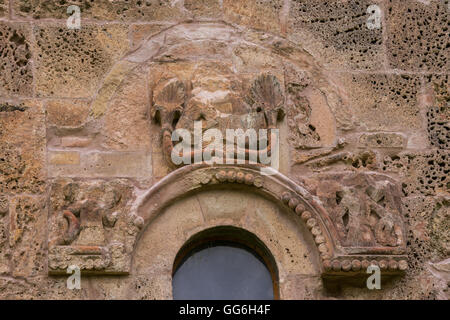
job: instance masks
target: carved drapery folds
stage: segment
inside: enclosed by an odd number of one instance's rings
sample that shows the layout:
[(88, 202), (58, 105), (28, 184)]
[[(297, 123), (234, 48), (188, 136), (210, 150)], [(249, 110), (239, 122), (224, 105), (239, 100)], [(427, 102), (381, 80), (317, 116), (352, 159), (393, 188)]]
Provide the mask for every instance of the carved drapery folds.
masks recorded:
[[(191, 86), (190, 82), (184, 83), (177, 79), (172, 79), (160, 92), (153, 92), (152, 117), (155, 122), (161, 125), (162, 145), (165, 160), (170, 166), (174, 166), (172, 159), (172, 154), (175, 145), (172, 139), (172, 133), (177, 129), (186, 129), (192, 132), (195, 121), (202, 121), (202, 131), (214, 128), (220, 130), (224, 139), (222, 151), (215, 149), (211, 156), (224, 159), (236, 159), (236, 155), (240, 152), (244, 153), (247, 161), (252, 153), (259, 163), (262, 155), (270, 155), (272, 148), (271, 129), (275, 129), (278, 121), (284, 117), (284, 97), (280, 83), (276, 77), (270, 74), (260, 74), (253, 82), (247, 96), (241, 101), (242, 107), (246, 112), (242, 114), (223, 114), (210, 105), (190, 96), (189, 90)], [(228, 155), (225, 146), (226, 129), (253, 129), (257, 131), (261, 129), (268, 129), (266, 142), (260, 137), (258, 141), (259, 146), (255, 150), (247, 145), (244, 150), (239, 146), (235, 146), (234, 152)], [(197, 159), (203, 159), (198, 153), (203, 153), (208, 144), (203, 144), (200, 149), (192, 150), (190, 156), (192, 164)], [(179, 158), (187, 156), (181, 153)]]

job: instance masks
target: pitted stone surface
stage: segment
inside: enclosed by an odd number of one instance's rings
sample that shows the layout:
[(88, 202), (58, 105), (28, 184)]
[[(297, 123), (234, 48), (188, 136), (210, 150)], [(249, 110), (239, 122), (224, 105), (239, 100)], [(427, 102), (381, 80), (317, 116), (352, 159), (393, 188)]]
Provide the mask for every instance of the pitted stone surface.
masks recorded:
[[(171, 281), (175, 256), (188, 239), (206, 229), (225, 225), (252, 231), (268, 247), (277, 263), (281, 299), (448, 299), (449, 209), (448, 153), (449, 121), (448, 0), (301, 1), (293, 0), (73, 1), (81, 10), (81, 30), (69, 30), (66, 25), (68, 1), (0, 0), (0, 219), (0, 299), (130, 299), (172, 299)], [(207, 166), (187, 165), (177, 169), (170, 163), (170, 134), (179, 127), (192, 131), (195, 120), (202, 120), (202, 131), (217, 129), (277, 128), (280, 140), (280, 171), (266, 177), (258, 166), (243, 164)], [(382, 290), (368, 290), (360, 281), (370, 263), (377, 264), (387, 276)], [(67, 290), (65, 270), (72, 263), (79, 264), (82, 274), (82, 290)], [(371, 5), (378, 5), (381, 11), (381, 28), (367, 28)]]
[(33, 31), (36, 43), (36, 56), (35, 60), (36, 68), (36, 91), (39, 96), (49, 97), (80, 97), (85, 98), (93, 95), (104, 76), (114, 64), (128, 49), (129, 45), (126, 26), (119, 24), (110, 24), (102, 26), (94, 25), (85, 25), (79, 30), (68, 30), (64, 24), (59, 25), (39, 25), (34, 27)]
[(0, 94), (6, 96), (13, 95), (32, 96), (32, 91), (33, 75), (31, 62), (32, 58), (31, 30), (29, 25), (25, 23), (14, 24), (1, 21), (0, 26)]
[(390, 65), (395, 69), (436, 71), (449, 70), (450, 66), (446, 52), (448, 51), (450, 32), (448, 26), (448, 18), (449, 12), (448, 1), (431, 1), (425, 2), (409, 0), (404, 1), (388, 0), (386, 6), (386, 19), (388, 31), (387, 47)]

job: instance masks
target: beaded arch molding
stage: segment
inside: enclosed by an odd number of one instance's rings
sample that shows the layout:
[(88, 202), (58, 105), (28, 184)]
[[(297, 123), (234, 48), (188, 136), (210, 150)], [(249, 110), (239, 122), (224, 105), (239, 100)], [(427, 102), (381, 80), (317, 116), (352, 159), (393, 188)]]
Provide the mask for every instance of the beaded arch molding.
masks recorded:
[[(404, 243), (396, 247), (382, 246), (360, 247), (350, 244), (342, 245), (335, 224), (317, 196), (312, 195), (304, 188), (277, 171), (266, 167), (264, 174), (260, 173), (263, 165), (258, 164), (210, 165), (202, 163), (182, 167), (174, 171), (158, 182), (137, 200), (126, 217), (126, 239), (124, 243), (116, 241), (94, 245), (77, 245), (77, 242), (49, 243), (49, 274), (64, 274), (68, 265), (77, 265), (84, 274), (105, 274), (120, 275), (129, 274), (135, 249), (147, 226), (169, 206), (178, 200), (195, 192), (215, 187), (228, 188), (247, 188), (267, 198), (286, 210), (291, 210), (303, 222), (310, 233), (320, 256), (321, 274), (327, 276), (352, 276), (364, 273), (369, 265), (376, 265), (386, 274), (401, 274), (407, 269), (406, 250)], [(80, 218), (74, 217), (66, 210), (63, 216), (68, 219), (69, 225), (63, 240), (69, 238), (73, 234), (78, 235), (80, 230)], [(91, 212), (98, 210), (95, 201), (89, 201), (83, 206), (82, 211)]]
[[(404, 246), (400, 247), (372, 247), (342, 246), (338, 237), (336, 229), (326, 210), (322, 206), (320, 200), (311, 194), (304, 188), (282, 174), (274, 170), (272, 175), (261, 174), (262, 165), (254, 164), (232, 165), (219, 165), (196, 164), (187, 166), (174, 171), (159, 182), (146, 193), (130, 213), (130, 220), (140, 220), (141, 229), (150, 224), (164, 208), (186, 194), (219, 185), (232, 188), (234, 184), (241, 185), (253, 189), (293, 212), (301, 219), (311, 234), (320, 256), (323, 275), (345, 275), (350, 276), (365, 273), (368, 266), (373, 265), (379, 266), (384, 273), (395, 274), (403, 273), (408, 267)], [(136, 242), (138, 242), (142, 232), (137, 235)]]

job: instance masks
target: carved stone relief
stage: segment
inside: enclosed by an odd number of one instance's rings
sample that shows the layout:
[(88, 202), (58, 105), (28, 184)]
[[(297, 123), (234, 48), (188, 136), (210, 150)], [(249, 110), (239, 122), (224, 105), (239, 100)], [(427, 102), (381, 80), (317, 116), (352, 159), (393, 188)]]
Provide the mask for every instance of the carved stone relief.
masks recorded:
[(323, 202), (335, 226), (343, 247), (382, 247), (405, 248), (405, 233), (403, 226), (401, 211), (401, 192), (398, 185), (390, 177), (374, 173), (337, 173), (333, 174), (321, 174), (307, 182), (312, 186), (314, 191)]
[[(176, 79), (170, 79), (162, 89), (153, 91), (152, 118), (161, 126), (163, 150), (166, 161), (173, 166), (171, 155), (176, 144), (172, 140), (172, 133), (178, 129), (185, 129), (194, 134), (194, 125), (195, 121), (201, 121), (203, 132), (209, 129), (219, 129), (222, 133), (223, 143), (225, 147), (227, 134), (225, 129), (239, 129), (243, 130), (254, 129), (257, 133), (261, 129), (275, 129), (278, 121), (284, 117), (284, 98), (280, 82), (273, 74), (262, 74), (254, 79), (246, 95), (240, 100), (234, 100), (230, 97), (230, 92), (221, 92), (226, 98), (220, 104), (231, 104), (228, 112), (216, 106), (209, 99), (206, 103), (203, 98), (205, 91), (199, 87), (195, 87), (195, 82)], [(247, 160), (251, 154), (255, 152), (257, 160), (262, 152), (270, 153), (272, 147), (270, 137), (266, 143), (266, 147), (260, 147), (263, 140), (259, 137), (259, 147), (256, 149), (246, 146), (244, 151)], [(232, 154), (227, 154), (225, 148), (216, 151), (211, 156), (222, 158), (235, 158), (238, 149)], [(208, 146), (209, 142), (205, 141), (196, 153), (202, 153)], [(195, 149), (190, 156), (193, 162), (197, 158)]]
[[(99, 91), (99, 97), (93, 104), (94, 116), (99, 117), (108, 112), (107, 102), (121, 88), (116, 82), (124, 81), (129, 89), (137, 78), (146, 84), (148, 97), (144, 94), (133, 100), (134, 111), (139, 103), (148, 106), (145, 117), (135, 114), (141, 125), (143, 121), (155, 135), (149, 135), (152, 156), (163, 156), (162, 164), (154, 160), (157, 166), (167, 165), (172, 169), (158, 176), (142, 189), (133, 185), (127, 180), (56, 180), (52, 186), (50, 201), (49, 272), (53, 274), (64, 273), (68, 265), (77, 264), (85, 274), (129, 274), (134, 251), (143, 229), (155, 219), (164, 207), (198, 190), (219, 188), (246, 189), (261, 194), (285, 210), (290, 210), (304, 226), (317, 249), (322, 274), (351, 276), (364, 271), (369, 262), (393, 273), (404, 272), (406, 268), (404, 226), (401, 218), (400, 197), (396, 182), (388, 177), (368, 172), (376, 168), (377, 154), (370, 150), (350, 149), (342, 133), (353, 130), (356, 125), (343, 94), (323, 73), (310, 56), (301, 50), (274, 51), (274, 45), (291, 46), (281, 40), (264, 43), (269, 49), (243, 41), (234, 29), (220, 24), (206, 26), (191, 25), (176, 27), (147, 40), (113, 68), (104, 86)], [(187, 154), (192, 164), (185, 166), (173, 163), (172, 155), (181, 140), (173, 141), (172, 136), (177, 129), (186, 129), (192, 138), (195, 132), (194, 124), (201, 121), (201, 134), (216, 128), (226, 138), (226, 129), (265, 129), (269, 131), (282, 128), (286, 129), (278, 138), (285, 147), (283, 156), (292, 164), (313, 170), (295, 182), (278, 172), (268, 176), (261, 174), (261, 151), (269, 155), (276, 141), (259, 137), (257, 150), (247, 143), (230, 154), (226, 149), (215, 149), (211, 157), (226, 159), (235, 158), (237, 151), (243, 151), (247, 159), (256, 154), (257, 163), (208, 165), (202, 161), (196, 163), (197, 156), (209, 148), (213, 141), (201, 141), (200, 151), (191, 140), (192, 151)], [(176, 31), (181, 28), (199, 41), (201, 45), (180, 38)], [(342, 164), (346, 173), (318, 174), (314, 171), (333, 170), (336, 164)], [(372, 145), (377, 137), (359, 135), (361, 145)], [(393, 146), (398, 147), (405, 142), (401, 136), (392, 135)], [(133, 139), (119, 137), (116, 146)], [(211, 37), (215, 29), (219, 35), (205, 42), (204, 36)], [(230, 50), (222, 44), (231, 41)], [(122, 113), (127, 108), (116, 108)], [(348, 167), (357, 173), (348, 173)], [(120, 135), (127, 136), (126, 129)]]
[(54, 183), (52, 187), (52, 213), (50, 217), (49, 252), (49, 273), (64, 273), (66, 268), (70, 265), (77, 265), (83, 272), (92, 273), (111, 273), (116, 274), (129, 272), (130, 255), (131, 249), (129, 243), (130, 237), (134, 237), (139, 227), (132, 221), (128, 221), (126, 213), (128, 209), (128, 203), (132, 198), (132, 192), (130, 186), (120, 181), (108, 183), (100, 182), (83, 183), (61, 180)]
[[(363, 272), (366, 263), (376, 264), (392, 273), (404, 271), (407, 267), (404, 254), (405, 245), (403, 224), (400, 215), (398, 191), (394, 183), (384, 176), (360, 174), (351, 176), (336, 175), (320, 177), (319, 182), (305, 181), (309, 190), (315, 184), (312, 194), (279, 173), (269, 176), (261, 175), (258, 165), (241, 165), (237, 167), (228, 165), (212, 167), (205, 164), (197, 164), (178, 169), (152, 188), (125, 213), (121, 211), (122, 205), (105, 206), (105, 201), (113, 194), (107, 193), (97, 201), (87, 200), (76, 203), (75, 198), (67, 201), (76, 204), (65, 210), (56, 212), (54, 218), (70, 221), (64, 229), (62, 236), (50, 244), (49, 263), (50, 273), (61, 273), (70, 263), (77, 263), (85, 273), (128, 273), (134, 248), (142, 228), (153, 221), (166, 205), (194, 190), (215, 188), (220, 185), (231, 189), (248, 188), (267, 197), (290, 209), (302, 220), (315, 242), (323, 267), (323, 271), (331, 275), (343, 272)], [(65, 184), (65, 190), (73, 188), (74, 184)], [(114, 229), (116, 225), (121, 225), (119, 229)], [(66, 192), (65, 199), (70, 199)]]

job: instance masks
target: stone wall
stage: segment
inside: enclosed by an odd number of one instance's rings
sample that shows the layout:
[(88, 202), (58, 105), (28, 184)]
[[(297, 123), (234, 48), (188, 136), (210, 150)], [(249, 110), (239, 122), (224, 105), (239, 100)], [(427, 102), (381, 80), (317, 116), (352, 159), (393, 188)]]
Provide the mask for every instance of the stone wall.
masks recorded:
[[(105, 276), (100, 274), (82, 276), (82, 290), (67, 290), (65, 275), (51, 275), (52, 245), (72, 242), (87, 245), (94, 243), (127, 243), (128, 235), (133, 229), (126, 217), (144, 193), (174, 169), (165, 160), (161, 129), (164, 124), (154, 113), (154, 101), (164, 100), (164, 87), (174, 79), (191, 84), (185, 88), (199, 103), (187, 106), (184, 115), (191, 120), (220, 123), (212, 110), (227, 114), (243, 114), (256, 105), (257, 97), (247, 94), (260, 73), (271, 73), (281, 87), (284, 113), (276, 122), (281, 134), (281, 153), (280, 172), (303, 187), (321, 202), (338, 230), (339, 241), (371, 245), (396, 246), (399, 239), (380, 235), (377, 230), (381, 216), (375, 213), (367, 225), (375, 239), (357, 239), (358, 226), (352, 225), (354, 201), (363, 209), (373, 202), (393, 210), (396, 204), (379, 185), (380, 178), (367, 178), (378, 173), (386, 183), (399, 186), (399, 205), (395, 210), (405, 224), (404, 233), (408, 268), (405, 273), (384, 283), (381, 290), (370, 290), (347, 281), (323, 281), (319, 276), (291, 282), (292, 297), (322, 299), (448, 299), (450, 278), (449, 159), (450, 130), (449, 85), (450, 66), (449, 29), (450, 5), (448, 0), (241, 0), (168, 0), (94, 1), (0, 0), (0, 299), (94, 299), (170, 297), (170, 289), (158, 287), (150, 276), (134, 275)], [(59, 234), (69, 226), (61, 214), (65, 210), (84, 215), (78, 205), (88, 199), (98, 200), (103, 211), (99, 221), (90, 220), (82, 227), (92, 233), (74, 240)], [(81, 29), (69, 29), (66, 24), (70, 4), (81, 8)], [(381, 28), (368, 28), (366, 23), (372, 14), (366, 8), (377, 4), (381, 14)], [(368, 188), (368, 195), (354, 192), (354, 187)], [(187, 216), (183, 222), (157, 222), (189, 225), (192, 221)], [(105, 228), (100, 236), (94, 229)]]

